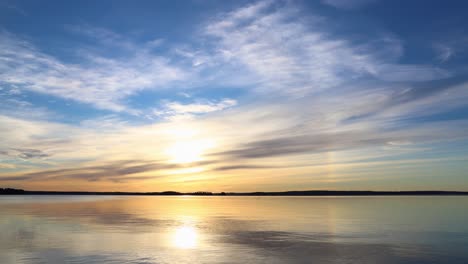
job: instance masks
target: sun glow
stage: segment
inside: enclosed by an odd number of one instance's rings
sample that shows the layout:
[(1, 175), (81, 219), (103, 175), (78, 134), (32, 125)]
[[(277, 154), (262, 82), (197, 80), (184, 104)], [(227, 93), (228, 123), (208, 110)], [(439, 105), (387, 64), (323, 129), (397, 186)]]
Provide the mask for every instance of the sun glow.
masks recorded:
[(202, 160), (202, 157), (205, 151), (213, 146), (213, 142), (209, 140), (186, 140), (188, 141), (183, 141), (175, 143), (166, 150), (166, 154), (170, 157), (172, 162), (177, 163), (189, 163), (196, 162)]
[(197, 232), (195, 228), (191, 226), (181, 226), (176, 229), (173, 238), (173, 243), (175, 247), (187, 249), (190, 248), (194, 248), (197, 244), (197, 236), (198, 238)]

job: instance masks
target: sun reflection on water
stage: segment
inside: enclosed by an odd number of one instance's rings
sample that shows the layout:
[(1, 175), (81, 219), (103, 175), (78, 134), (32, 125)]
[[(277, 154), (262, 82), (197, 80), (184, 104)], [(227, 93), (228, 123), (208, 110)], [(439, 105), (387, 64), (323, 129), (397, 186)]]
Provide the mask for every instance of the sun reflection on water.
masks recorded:
[(196, 247), (198, 240), (198, 236), (197, 231), (194, 227), (190, 226), (179, 226), (175, 231), (173, 235), (173, 243), (175, 247), (179, 248), (188, 249)]

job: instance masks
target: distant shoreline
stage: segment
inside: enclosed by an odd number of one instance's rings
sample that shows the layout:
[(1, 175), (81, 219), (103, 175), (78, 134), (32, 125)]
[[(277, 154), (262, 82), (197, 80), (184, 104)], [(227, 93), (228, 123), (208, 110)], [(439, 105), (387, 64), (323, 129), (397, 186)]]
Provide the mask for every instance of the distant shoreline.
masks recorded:
[(31, 191), (14, 189), (8, 188), (4, 189), (0, 188), (0, 195), (111, 195), (134, 196), (468, 196), (468, 192), (458, 191), (341, 191), (319, 190), (297, 191), (269, 192), (221, 192), (217, 193), (211, 192), (177, 192), (173, 191), (155, 192), (96, 192), (74, 191)]

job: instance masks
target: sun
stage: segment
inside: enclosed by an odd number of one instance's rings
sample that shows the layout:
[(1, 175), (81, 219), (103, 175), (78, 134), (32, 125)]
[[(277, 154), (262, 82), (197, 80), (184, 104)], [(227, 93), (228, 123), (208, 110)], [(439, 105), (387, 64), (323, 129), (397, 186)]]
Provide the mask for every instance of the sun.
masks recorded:
[(176, 143), (167, 149), (166, 153), (168, 154), (171, 159), (172, 162), (177, 163), (189, 163), (197, 161), (201, 159), (201, 157), (203, 150), (200, 146), (192, 142), (178, 142), (180, 143)]
[(170, 158), (171, 161), (175, 163), (190, 163), (199, 161), (203, 159), (203, 155), (206, 150), (212, 147), (213, 143), (208, 140), (188, 140), (175, 143), (166, 149), (166, 153)]

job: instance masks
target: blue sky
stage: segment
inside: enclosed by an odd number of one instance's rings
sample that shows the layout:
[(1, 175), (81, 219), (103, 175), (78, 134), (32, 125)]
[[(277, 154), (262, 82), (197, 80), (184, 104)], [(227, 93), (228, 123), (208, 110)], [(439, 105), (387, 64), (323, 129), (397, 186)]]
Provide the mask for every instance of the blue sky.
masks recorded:
[(79, 190), (189, 190), (234, 191), (304, 189), (431, 189), (468, 190), (468, 132), (468, 31), (467, 4), (463, 1), (392, 1), (370, 0), (274, 1), (86, 1), (74, 2), (52, 1), (9, 1), (0, 2), (0, 185), (30, 189)]

